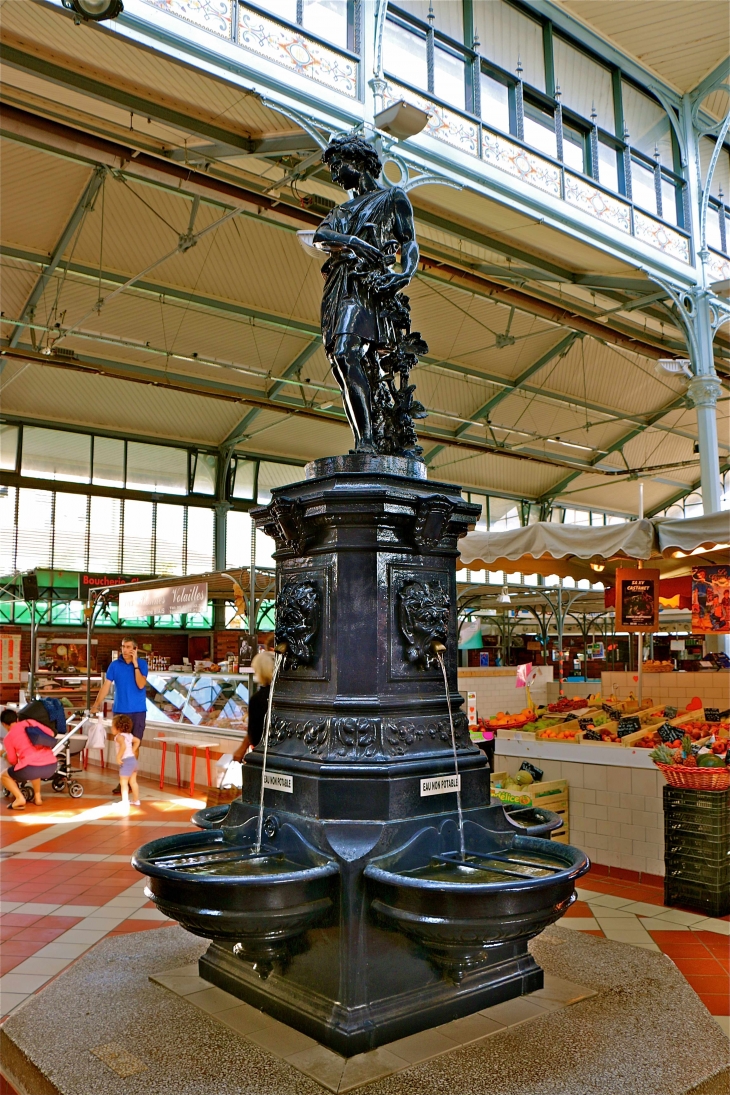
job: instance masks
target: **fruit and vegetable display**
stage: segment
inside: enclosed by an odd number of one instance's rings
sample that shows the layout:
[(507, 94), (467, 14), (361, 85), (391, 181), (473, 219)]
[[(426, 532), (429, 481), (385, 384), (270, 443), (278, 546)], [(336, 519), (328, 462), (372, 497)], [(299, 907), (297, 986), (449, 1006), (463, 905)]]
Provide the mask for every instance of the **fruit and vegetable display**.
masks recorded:
[(730, 723), (721, 724), (696, 721), (690, 721), (674, 727), (676, 737), (672, 738), (668, 737), (672, 724), (665, 724), (634, 743), (634, 747), (651, 749), (663, 745), (667, 745), (676, 750), (680, 747), (682, 738), (686, 735), (695, 743), (709, 739), (713, 734), (723, 732), (727, 734), (730, 729)]
[(566, 728), (564, 724), (559, 724), (550, 728), (543, 729), (537, 733), (537, 737), (541, 740), (568, 741), (576, 741), (578, 737), (582, 732), (579, 727), (570, 728)]
[(661, 743), (648, 755), (655, 763), (675, 766), (709, 768), (721, 767), (725, 766), (728, 759), (728, 739), (711, 739), (704, 745), (699, 747), (687, 733), (678, 741), (667, 744)]
[(522, 770), (518, 770), (514, 777), (508, 776), (502, 780), (500, 785), (501, 789), (507, 791), (511, 790), (515, 791), (530, 786), (534, 781), (533, 776), (528, 771)]
[(502, 711), (488, 719), (478, 718), (478, 728), (484, 730), (513, 729), (520, 729), (525, 728), (527, 724), (535, 721), (535, 711), (530, 708), (524, 708), (522, 711), (512, 714)]
[(669, 784), (692, 789), (725, 790), (730, 786), (730, 752), (728, 748), (728, 739), (713, 736), (701, 745), (693, 740), (688, 733), (682, 737), (677, 748), (674, 743), (657, 745), (649, 754), (654, 763), (660, 768)]
[(562, 714), (577, 710), (581, 710), (591, 706), (590, 698), (576, 696), (571, 698), (565, 697), (560, 697), (557, 701), (548, 704), (548, 712)]

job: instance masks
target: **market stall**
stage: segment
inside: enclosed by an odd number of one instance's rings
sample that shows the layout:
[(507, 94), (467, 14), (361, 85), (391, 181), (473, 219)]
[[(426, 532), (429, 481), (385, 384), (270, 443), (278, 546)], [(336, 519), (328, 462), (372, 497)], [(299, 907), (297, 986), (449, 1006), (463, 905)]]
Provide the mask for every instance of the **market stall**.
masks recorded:
[[(568, 683), (566, 701), (574, 710), (545, 709), (542, 719), (523, 712), (525, 692), (514, 689), (511, 703), (502, 689), (492, 695), (485, 680), (476, 712), (484, 721), (472, 734), (477, 742), (485, 730), (496, 735), (494, 768), (502, 795), (530, 798), (529, 785), (521, 787), (513, 781), (520, 770), (530, 765), (540, 773), (538, 785), (564, 797), (565, 827), (571, 841), (586, 850), (595, 862), (644, 874), (665, 875), (663, 799), (664, 776), (649, 753), (668, 737), (658, 738), (660, 728), (676, 723), (694, 744), (730, 734), (730, 671), (724, 668), (721, 654), (696, 659), (700, 671), (646, 672), (643, 658), (635, 672), (602, 672), (599, 694), (576, 696)], [(535, 573), (616, 584), (616, 571), (640, 575), (659, 571), (658, 594), (662, 595), (661, 582), (685, 578), (690, 602), (692, 567), (701, 564), (707, 568), (727, 566), (728, 516), (724, 513), (682, 521), (637, 521), (619, 525), (590, 527), (540, 523), (509, 531), (470, 533), (460, 544), (462, 567), (495, 571)], [(460, 688), (465, 699), (475, 686), (469, 671), (460, 670)], [(575, 594), (558, 590), (554, 607)], [(555, 625), (561, 633), (565, 615), (554, 614)], [(685, 601), (687, 631), (693, 629)], [(665, 585), (664, 591), (673, 598), (679, 594)]]
[[(214, 606), (234, 602), (242, 624), (252, 620), (255, 624), (226, 633), (232, 637), (230, 654), (216, 662), (210, 657), (162, 665), (151, 664), (147, 679), (147, 729), (140, 752), (140, 771), (147, 776), (191, 786), (197, 751), (202, 749), (208, 759), (235, 752), (245, 733), (252, 680), (251, 658), (259, 649), (256, 625), (273, 592), (272, 572), (247, 569), (132, 582), (97, 588), (90, 593), (86, 624), (90, 642), (96, 621), (112, 598), (120, 604), (120, 615), (138, 616), (176, 611), (212, 601)], [(110, 742), (106, 750), (110, 761), (112, 746)], [(90, 689), (87, 707), (93, 697)]]

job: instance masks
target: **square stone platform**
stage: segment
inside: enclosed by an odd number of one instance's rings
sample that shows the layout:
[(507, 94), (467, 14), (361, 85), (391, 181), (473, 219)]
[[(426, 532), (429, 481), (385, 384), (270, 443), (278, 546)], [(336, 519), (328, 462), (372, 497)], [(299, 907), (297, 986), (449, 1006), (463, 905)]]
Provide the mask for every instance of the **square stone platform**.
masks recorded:
[(362, 1089), (369, 1095), (651, 1095), (726, 1095), (730, 1091), (729, 1042), (672, 962), (664, 955), (554, 927), (547, 930), (530, 945), (547, 978), (544, 990), (346, 1060), (198, 978), (197, 961), (207, 944), (176, 927), (152, 932), (132, 933), (105, 940), (16, 1010), (0, 1031), (2, 1069), (21, 1095), (318, 1095)]

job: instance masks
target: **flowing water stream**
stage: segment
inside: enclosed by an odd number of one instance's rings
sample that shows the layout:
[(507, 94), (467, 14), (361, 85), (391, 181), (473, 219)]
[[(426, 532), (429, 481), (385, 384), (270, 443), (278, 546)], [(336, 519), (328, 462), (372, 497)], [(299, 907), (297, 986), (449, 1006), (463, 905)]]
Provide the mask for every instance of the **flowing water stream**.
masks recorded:
[(442, 650), (436, 650), (435, 654), (440, 665), (443, 677), (449, 717), (456, 783), (457, 806), (459, 823), (459, 831), (460, 853), (462, 861), (466, 859), (464, 839), (463, 820), (457, 751), (447, 671)]
[(260, 800), (255, 854), (259, 855), (261, 850), (264, 807), (265, 779), (273, 699), (277, 677), (286, 653), (276, 652), (275, 657), (274, 668), (270, 688), (264, 734), (264, 741), (263, 760), (261, 774)]

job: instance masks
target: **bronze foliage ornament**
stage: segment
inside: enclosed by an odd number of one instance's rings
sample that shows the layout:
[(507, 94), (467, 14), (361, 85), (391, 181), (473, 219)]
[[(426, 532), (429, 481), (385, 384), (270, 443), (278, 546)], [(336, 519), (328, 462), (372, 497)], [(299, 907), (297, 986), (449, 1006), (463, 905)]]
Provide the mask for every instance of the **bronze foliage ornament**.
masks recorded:
[(306, 577), (300, 576), (286, 579), (280, 591), (276, 603), (275, 647), (285, 649), (284, 669), (293, 671), (300, 666), (311, 665), (314, 659), (314, 641), (320, 627), (320, 592), (317, 583)]
[(405, 641), (405, 657), (407, 661), (427, 669), (435, 668), (439, 663), (434, 649), (435, 644), (446, 646), (448, 638), (450, 603), (448, 594), (439, 581), (426, 581), (412, 580), (404, 583), (399, 590), (397, 612), (399, 629)]
[[(419, 255), (411, 203), (405, 191), (397, 186), (385, 188), (378, 181), (383, 166), (374, 147), (353, 132), (333, 138), (321, 158), (329, 168), (333, 180), (354, 195), (327, 215), (314, 235), (313, 244), (329, 256), (322, 269), (324, 280), (321, 314), (323, 344), (342, 394), (344, 408), (355, 439), (355, 453), (420, 457), (423, 450), (417, 442), (414, 420), (427, 416), (423, 405), (413, 398), (415, 386), (409, 383), (410, 372), (429, 348), (418, 332), (411, 332), (409, 298), (402, 292), (417, 270)], [(401, 273), (392, 271), (400, 251)]]

